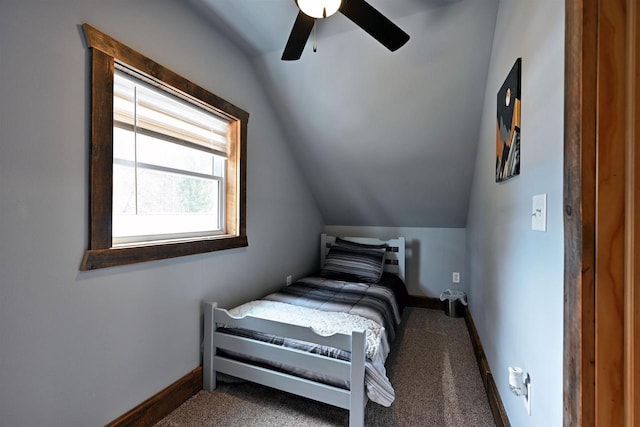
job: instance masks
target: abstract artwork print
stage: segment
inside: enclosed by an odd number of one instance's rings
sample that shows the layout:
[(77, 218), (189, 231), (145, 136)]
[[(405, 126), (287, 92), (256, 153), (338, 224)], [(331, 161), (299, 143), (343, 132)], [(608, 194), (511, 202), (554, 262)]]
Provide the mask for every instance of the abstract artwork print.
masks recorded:
[(496, 182), (504, 181), (520, 174), (520, 133), (521, 125), (520, 121), (521, 103), (521, 94), (520, 90), (521, 76), (521, 58), (518, 58), (508, 75), (497, 95), (496, 147)]

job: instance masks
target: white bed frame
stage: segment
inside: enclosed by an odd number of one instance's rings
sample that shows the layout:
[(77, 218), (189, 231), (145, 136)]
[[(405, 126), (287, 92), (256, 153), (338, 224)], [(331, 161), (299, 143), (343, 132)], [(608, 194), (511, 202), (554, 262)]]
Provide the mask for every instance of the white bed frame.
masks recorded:
[[(218, 308), (216, 302), (206, 302), (204, 308), (204, 335), (203, 380), (204, 389), (210, 391), (216, 388), (216, 372), (222, 373), (339, 407), (350, 411), (349, 422), (350, 427), (362, 427), (364, 423), (364, 412), (368, 400), (365, 390), (364, 380), (365, 374), (365, 332), (361, 330), (354, 330), (351, 335), (338, 333), (330, 336), (323, 336), (316, 333), (310, 328), (251, 317), (237, 318), (230, 315), (227, 310)], [(346, 350), (351, 352), (351, 361), (343, 361), (232, 335), (217, 332), (218, 324), (222, 324), (310, 342)], [(257, 355), (261, 358), (316, 372), (331, 372), (333, 376), (350, 382), (350, 390), (324, 384), (217, 355), (217, 349)], [(345, 239), (361, 243), (378, 244), (383, 242), (387, 244), (385, 271), (395, 273), (404, 280), (405, 260), (405, 242), (403, 237), (386, 241), (369, 238), (344, 237)], [(335, 237), (321, 234), (321, 268), (329, 248)]]

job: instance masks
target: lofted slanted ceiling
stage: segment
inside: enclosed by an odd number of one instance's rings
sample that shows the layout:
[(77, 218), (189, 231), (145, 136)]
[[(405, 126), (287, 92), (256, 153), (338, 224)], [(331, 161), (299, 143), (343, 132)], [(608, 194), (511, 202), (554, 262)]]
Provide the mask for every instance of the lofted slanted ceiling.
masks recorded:
[[(467, 211), (498, 4), (498, 0), (367, 0), (371, 4), (411, 36), (409, 43), (392, 53), (340, 13), (318, 21), (316, 25), (317, 53), (311, 49), (313, 34), (300, 60), (289, 62), (280, 59), (298, 10), (294, 0), (190, 0), (196, 9), (251, 57), (326, 223), (337, 225), (417, 227), (465, 227)], [(259, 135), (250, 135), (250, 141), (259, 144)]]

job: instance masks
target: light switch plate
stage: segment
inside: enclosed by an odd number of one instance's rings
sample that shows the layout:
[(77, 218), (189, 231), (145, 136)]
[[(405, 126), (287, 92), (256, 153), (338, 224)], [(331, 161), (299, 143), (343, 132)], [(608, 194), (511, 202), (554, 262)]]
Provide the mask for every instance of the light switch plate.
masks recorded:
[(531, 225), (532, 230), (546, 232), (546, 216), (547, 212), (546, 205), (547, 193), (533, 196), (532, 208)]

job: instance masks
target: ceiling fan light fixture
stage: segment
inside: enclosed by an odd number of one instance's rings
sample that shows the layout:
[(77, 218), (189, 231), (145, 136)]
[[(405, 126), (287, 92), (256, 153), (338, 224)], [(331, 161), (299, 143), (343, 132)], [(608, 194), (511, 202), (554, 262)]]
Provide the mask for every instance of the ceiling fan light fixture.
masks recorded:
[(339, 9), (343, 0), (295, 0), (300, 10), (305, 14), (313, 18), (323, 18), (328, 17), (336, 13)]

